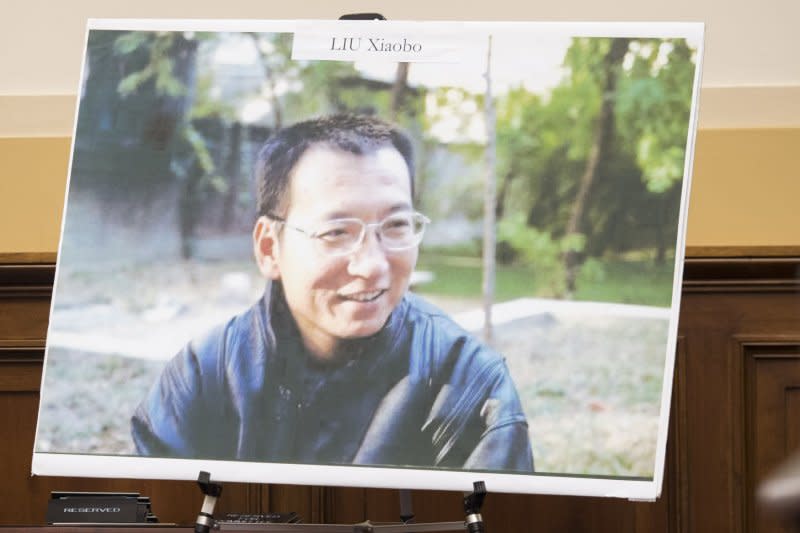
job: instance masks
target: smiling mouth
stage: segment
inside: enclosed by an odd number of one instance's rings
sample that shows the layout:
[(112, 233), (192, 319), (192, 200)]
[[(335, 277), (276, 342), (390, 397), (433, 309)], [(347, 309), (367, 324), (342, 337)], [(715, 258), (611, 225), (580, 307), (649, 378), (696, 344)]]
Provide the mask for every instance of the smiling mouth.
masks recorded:
[(374, 291), (362, 292), (351, 294), (344, 295), (340, 295), (341, 298), (348, 301), (353, 301), (361, 303), (366, 303), (371, 302), (377, 299), (384, 294), (387, 290), (376, 290)]

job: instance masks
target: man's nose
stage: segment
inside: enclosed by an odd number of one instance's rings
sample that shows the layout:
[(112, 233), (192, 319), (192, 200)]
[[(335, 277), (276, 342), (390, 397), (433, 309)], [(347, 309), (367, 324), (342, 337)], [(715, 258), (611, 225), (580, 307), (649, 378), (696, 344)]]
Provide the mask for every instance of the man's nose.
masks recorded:
[(368, 278), (372, 278), (382, 274), (388, 270), (388, 261), (386, 255), (376, 231), (372, 228), (368, 228), (360, 247), (350, 256), (348, 266), (348, 273), (353, 276)]

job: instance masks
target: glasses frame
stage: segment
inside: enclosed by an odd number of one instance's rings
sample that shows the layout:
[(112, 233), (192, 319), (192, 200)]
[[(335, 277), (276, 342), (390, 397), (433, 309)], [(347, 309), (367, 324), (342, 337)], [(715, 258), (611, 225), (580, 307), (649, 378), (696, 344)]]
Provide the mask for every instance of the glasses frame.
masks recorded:
[(419, 246), (423, 239), (426, 227), (431, 221), (427, 216), (417, 211), (412, 211), (409, 216), (418, 218), (422, 224), (422, 229), (418, 235), (416, 240), (413, 244), (399, 248), (391, 248), (387, 247), (382, 237), (380, 228), (388, 219), (400, 213), (394, 213), (384, 218), (379, 222), (369, 223), (355, 217), (333, 219), (325, 223), (329, 224), (339, 222), (356, 222), (362, 227), (358, 238), (353, 245), (351, 249), (339, 252), (334, 252), (322, 248), (321, 243), (322, 238), (317, 231), (312, 231), (290, 223), (286, 218), (267, 212), (266, 217), (288, 228), (296, 231), (315, 241), (322, 254), (331, 257), (340, 257), (350, 255), (360, 250), (363, 245), (367, 232), (371, 228), (375, 228), (375, 234), (382, 249), (386, 252), (401, 252), (409, 250)]

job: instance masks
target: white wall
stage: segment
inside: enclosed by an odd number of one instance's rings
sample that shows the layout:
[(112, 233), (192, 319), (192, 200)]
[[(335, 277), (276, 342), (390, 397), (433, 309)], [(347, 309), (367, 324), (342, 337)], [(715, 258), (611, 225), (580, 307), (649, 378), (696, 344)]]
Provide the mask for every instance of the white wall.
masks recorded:
[(378, 11), (390, 19), (473, 20), (554, 20), (698, 21), (706, 23), (706, 46), (701, 103), (701, 127), (792, 127), (800, 125), (800, 33), (794, 29), (800, 19), (800, 0), (671, 0), (667, 2), (571, 0), (548, 2), (525, 2), (517, 0), (494, 0), (483, 2), (408, 0), (404, 1), (304, 0), (293, 2), (254, 0), (201, 1), (197, 0), (71, 0), (63, 3), (50, 0), (0, 0), (3, 8), (0, 41), (0, 136), (67, 135), (71, 133), (74, 97), (77, 91), (86, 22), (87, 18), (253, 18), (276, 19), (309, 18), (334, 19), (344, 12)]

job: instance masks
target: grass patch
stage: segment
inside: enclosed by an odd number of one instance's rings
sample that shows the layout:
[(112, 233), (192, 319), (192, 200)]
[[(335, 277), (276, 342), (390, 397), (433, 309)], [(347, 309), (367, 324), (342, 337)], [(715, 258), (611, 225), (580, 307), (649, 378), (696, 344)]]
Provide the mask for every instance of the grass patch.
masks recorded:
[[(660, 265), (649, 259), (633, 260), (612, 259), (598, 262), (601, 268), (593, 268), (591, 272), (582, 272), (578, 279), (577, 290), (574, 299), (580, 301), (601, 301), (667, 307), (671, 304), (673, 275), (673, 263), (668, 261)], [(416, 293), (463, 298), (481, 298), (482, 269), (480, 258), (437, 254), (422, 252), (416, 268), (434, 273), (434, 279), (415, 288)], [(496, 301), (500, 302), (522, 297), (553, 297), (554, 291), (548, 282), (553, 276), (549, 273), (538, 272), (531, 266), (518, 264), (514, 265), (498, 265), (495, 283)]]

